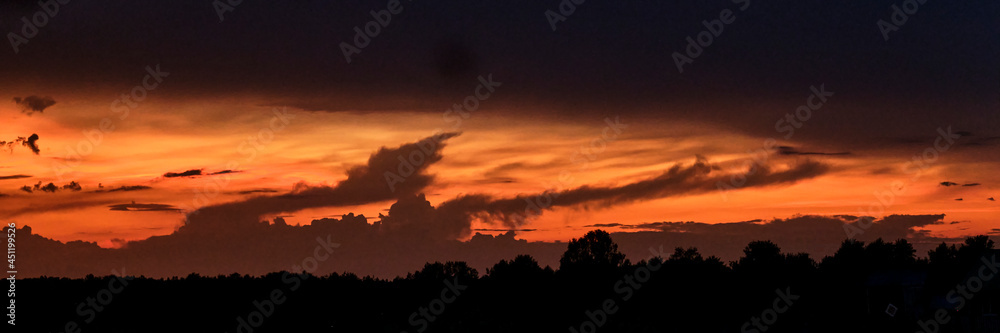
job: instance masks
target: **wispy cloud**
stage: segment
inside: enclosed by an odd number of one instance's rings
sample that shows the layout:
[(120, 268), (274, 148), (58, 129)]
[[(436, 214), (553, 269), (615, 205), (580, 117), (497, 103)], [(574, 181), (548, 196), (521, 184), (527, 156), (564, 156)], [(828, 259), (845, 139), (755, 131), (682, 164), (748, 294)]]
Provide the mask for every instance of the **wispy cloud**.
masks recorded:
[(180, 211), (180, 209), (172, 205), (164, 204), (139, 204), (134, 202), (129, 204), (119, 204), (107, 206), (113, 211), (134, 211), (138, 212), (151, 211)]
[(202, 170), (200, 169), (191, 169), (193, 170), (189, 170), (182, 172), (168, 172), (163, 175), (164, 178), (191, 177), (196, 176), (201, 176), (202, 174)]

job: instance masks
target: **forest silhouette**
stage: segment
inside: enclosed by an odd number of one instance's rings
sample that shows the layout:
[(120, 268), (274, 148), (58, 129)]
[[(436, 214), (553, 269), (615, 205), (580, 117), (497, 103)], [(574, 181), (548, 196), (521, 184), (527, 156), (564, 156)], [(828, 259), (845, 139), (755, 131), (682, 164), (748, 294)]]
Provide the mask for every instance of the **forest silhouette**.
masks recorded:
[(197, 274), (166, 279), (90, 275), (82, 279), (42, 277), (18, 281), (18, 329), (50, 332), (586, 332), (987, 332), (999, 329), (995, 305), (1000, 294), (992, 278), (998, 274), (993, 241), (986, 236), (970, 237), (957, 246), (943, 243), (922, 257), (907, 240), (865, 242), (845, 239), (836, 253), (817, 261), (805, 253), (783, 253), (778, 245), (766, 240), (748, 243), (741, 258), (727, 263), (714, 256), (704, 256), (695, 248), (677, 248), (670, 252), (651, 246), (648, 258), (626, 258), (608, 233), (597, 229), (569, 242), (557, 269), (542, 267), (528, 254), (500, 261), (481, 274), (464, 262), (426, 263), (422, 269), (394, 279), (363, 278), (348, 272), (317, 276), (304, 272), (276, 272), (260, 276), (239, 275), (201, 276)]

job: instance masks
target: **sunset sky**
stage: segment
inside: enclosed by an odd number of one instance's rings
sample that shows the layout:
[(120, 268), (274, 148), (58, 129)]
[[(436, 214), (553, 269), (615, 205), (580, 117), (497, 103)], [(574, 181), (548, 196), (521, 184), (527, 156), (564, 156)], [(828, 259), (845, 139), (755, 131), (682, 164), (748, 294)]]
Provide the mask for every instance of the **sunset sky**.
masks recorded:
[[(354, 44), (355, 26), (364, 26), (386, 2), (306, 2), (292, 6), (246, 1), (220, 16), (210, 1), (185, 1), (143, 5), (123, 1), (106, 4), (74, 1), (63, 5), (28, 42), (0, 51), (0, 141), (14, 141), (0, 153), (0, 217), (60, 242), (81, 240), (109, 248), (175, 232), (190, 219), (228, 219), (224, 209), (261, 212), (258, 221), (282, 217), (290, 226), (354, 212), (375, 223), (403, 196), (423, 193), (431, 206), (460, 209), (473, 218), (470, 231), (447, 232), (446, 237), (467, 241), (475, 232), (498, 235), (514, 229), (519, 240), (566, 241), (598, 227), (611, 231), (659, 230), (654, 222), (761, 222), (805, 216), (945, 215), (942, 220), (913, 229), (941, 239), (998, 232), (1000, 185), (1000, 27), (997, 2), (926, 2), (886, 39), (876, 22), (891, 19), (893, 1), (847, 5), (812, 0), (792, 5), (737, 1), (612, 3), (587, 1), (553, 28), (544, 12), (558, 9), (558, 1), (472, 2), (401, 2), (402, 10), (347, 62), (340, 43)], [(389, 191), (389, 196), (339, 193), (337, 188), (386, 189), (385, 171), (395, 171), (405, 146), (442, 133), (452, 133), (426, 157), (420, 179), (404, 178), (405, 191)], [(725, 9), (734, 13), (734, 20), (680, 72), (673, 57)], [(21, 19), (43, 10), (35, 1), (3, 3), (0, 27), (23, 36)], [(522, 223), (505, 216), (547, 191), (558, 194), (542, 214)], [(370, 174), (347, 183), (349, 169), (365, 165)], [(486, 199), (481, 207), (462, 203), (477, 194)], [(303, 196), (329, 190), (331, 198), (307, 199)], [(375, 160), (381, 148), (402, 153)], [(37, 153), (23, 141), (37, 133)]]

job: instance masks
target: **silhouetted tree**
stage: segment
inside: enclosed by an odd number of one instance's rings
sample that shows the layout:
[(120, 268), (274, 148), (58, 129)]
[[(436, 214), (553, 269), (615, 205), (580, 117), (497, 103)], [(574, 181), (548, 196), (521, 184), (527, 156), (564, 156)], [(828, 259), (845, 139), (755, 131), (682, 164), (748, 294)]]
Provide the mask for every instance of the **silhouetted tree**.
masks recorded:
[(965, 259), (975, 262), (979, 260), (979, 258), (994, 248), (994, 242), (985, 235), (980, 235), (978, 236), (970, 237), (966, 238), (963, 244), (958, 250), (958, 256)]
[(695, 262), (703, 260), (701, 255), (695, 247), (690, 247), (686, 249), (679, 247), (677, 247), (674, 252), (674, 253), (669, 256), (669, 260), (674, 261)]
[(958, 253), (958, 248), (954, 245), (949, 246), (944, 241), (935, 248), (928, 251), (928, 258), (931, 265), (952, 265), (957, 263)]
[[(56, 309), (18, 312), (18, 325), (30, 331), (64, 331), (66, 322), (73, 321), (89, 332), (114, 332), (142, 326), (148, 332), (190, 331), (192, 322), (198, 323), (199, 331), (235, 332), (299, 331), (435, 332), (566, 332), (567, 327), (580, 332), (835, 332), (853, 331), (910, 332), (922, 330), (916, 323), (934, 318), (943, 308), (952, 320), (939, 324), (938, 332), (972, 331), (963, 323), (983, 323), (1000, 291), (985, 284), (958, 312), (946, 295), (980, 271), (983, 256), (993, 255), (993, 242), (986, 236), (969, 237), (960, 245), (942, 244), (928, 252), (929, 263), (917, 258), (908, 240), (862, 242), (848, 239), (817, 270), (814, 261), (805, 253), (786, 254), (770, 240), (747, 243), (741, 258), (727, 265), (714, 256), (706, 257), (695, 248), (677, 248), (666, 258), (656, 257), (630, 265), (606, 232), (596, 230), (568, 244), (558, 274), (526, 254), (494, 263), (483, 280), (466, 262), (433, 262), (410, 274), (390, 280), (344, 272), (319, 277), (301, 272), (274, 272), (259, 276), (217, 274), (153, 279), (138, 277), (119, 290), (114, 277), (58, 278), (33, 278), (18, 280), (18, 309)], [(885, 313), (888, 304), (898, 307), (894, 317)], [(184, 308), (184, 320), (167, 320)], [(97, 318), (89, 323), (82, 314), (94, 313)]]
[(780, 266), (784, 262), (784, 258), (781, 253), (779, 247), (774, 243), (770, 241), (752, 241), (743, 249), (745, 255), (732, 264), (733, 268), (737, 270), (751, 270), (772, 268)]
[(598, 229), (589, 232), (579, 239), (574, 239), (569, 243), (566, 251), (560, 259), (560, 270), (569, 269), (576, 267), (611, 268), (616, 269), (628, 264), (625, 255), (618, 251), (618, 245), (611, 239), (610, 234), (602, 230)]
[(439, 281), (456, 275), (459, 279), (466, 279), (473, 280), (478, 279), (478, 271), (473, 268), (469, 267), (467, 263), (463, 261), (449, 261), (444, 263), (438, 262), (430, 263), (426, 263), (422, 270), (406, 275), (408, 279), (431, 281)]
[[(487, 270), (487, 274), (492, 278), (506, 279), (515, 278), (523, 278), (527, 279), (536, 278), (545, 273), (545, 269), (541, 268), (535, 259), (529, 255), (517, 255), (512, 261), (502, 260), (497, 263), (491, 268)], [(549, 268), (548, 272), (553, 272)]]

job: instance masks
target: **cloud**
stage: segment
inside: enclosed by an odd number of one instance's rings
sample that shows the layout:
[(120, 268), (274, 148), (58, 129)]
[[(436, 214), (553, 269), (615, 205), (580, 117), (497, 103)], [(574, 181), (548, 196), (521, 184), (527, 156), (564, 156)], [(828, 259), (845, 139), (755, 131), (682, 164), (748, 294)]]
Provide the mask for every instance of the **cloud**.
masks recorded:
[(221, 232), (242, 226), (251, 226), (257, 223), (259, 218), (264, 215), (285, 212), (292, 212), (308, 208), (346, 206), (386, 201), (411, 196), (425, 188), (434, 179), (433, 175), (426, 174), (426, 170), (429, 166), (442, 158), (441, 151), (447, 140), (459, 135), (459, 133), (440, 133), (413, 143), (405, 144), (395, 148), (382, 147), (370, 156), (366, 164), (353, 167), (347, 170), (347, 177), (334, 186), (317, 186), (301, 183), (296, 185), (290, 193), (273, 196), (258, 196), (246, 200), (201, 208), (188, 214), (185, 223), (180, 229), (186, 231)]
[(152, 187), (143, 185), (133, 185), (129, 186), (122, 186), (105, 190), (102, 188), (93, 192), (116, 192), (123, 191), (121, 192), (130, 191), (134, 191), (147, 190), (152, 189)]
[(202, 170), (200, 169), (191, 169), (193, 170), (189, 170), (182, 172), (178, 173), (172, 172), (168, 172), (163, 175), (164, 178), (188, 177), (197, 176), (201, 176), (202, 174)]
[(850, 155), (850, 152), (838, 152), (834, 153), (818, 152), (806, 152), (798, 151), (795, 147), (785, 146), (778, 146), (779, 150), (778, 153), (782, 155), (816, 155), (833, 156)]
[(153, 211), (180, 211), (180, 209), (172, 205), (164, 204), (138, 204), (133, 202), (129, 204), (119, 204), (107, 206), (113, 211), (134, 211), (138, 212)]
[(26, 175), (20, 174), (18, 175), (0, 176), (0, 180), (19, 179), (26, 178), (30, 178), (33, 176), (29, 175)]
[(81, 191), (82, 187), (78, 182), (74, 181), (60, 187), (51, 182), (47, 184), (43, 185), (44, 184), (40, 181), (32, 186), (25, 185), (20, 188), (23, 192), (32, 193), (38, 191), (46, 192), (50, 193), (54, 193), (60, 190)]
[(40, 191), (52, 193), (56, 192), (59, 188), (55, 185), (52, 182), (48, 184), (40, 187), (40, 189), (37, 184), (35, 188), (36, 190), (40, 190), (38, 189), (42, 190)]
[(984, 137), (974, 136), (970, 133), (964, 134), (956, 133), (965, 136), (970, 136), (969, 140), (963, 145), (968, 146), (991, 146), (995, 145), (1000, 142), (1000, 136), (988, 136)]
[(587, 225), (584, 227), (595, 228), (603, 228), (620, 227), (625, 226), (624, 224), (620, 223), (604, 223), (600, 224), (595, 224)]
[(16, 139), (9, 141), (0, 141), (0, 147), (13, 153), (13, 146), (17, 144), (21, 145), (30, 149), (33, 153), (37, 155), (40, 153), (40, 149), (37, 143), (40, 137), (36, 134), (33, 134), (27, 138), (23, 137), (17, 137)]
[[(476, 234), (466, 242), (423, 238), (404, 233), (388, 232), (378, 224), (368, 224), (364, 216), (349, 214), (338, 218), (323, 218), (301, 226), (274, 223), (255, 223), (252, 227), (219, 234), (181, 232), (126, 242), (127, 246), (114, 249), (102, 249), (93, 243), (77, 242), (64, 243), (42, 238), (25, 227), (17, 233), (24, 249), (39, 256), (26, 264), (22, 273), (28, 277), (43, 275), (77, 277), (109, 271), (113, 268), (127, 266), (132, 274), (154, 277), (183, 276), (191, 272), (207, 275), (236, 273), (256, 275), (290, 269), (290, 263), (301, 262), (303, 254), (310, 254), (317, 245), (327, 241), (341, 244), (313, 274), (320, 275), (345, 271), (384, 278), (392, 278), (420, 268), (426, 261), (461, 260), (480, 270), (490, 267), (501, 259), (508, 259), (520, 254), (530, 254), (542, 265), (558, 265), (558, 259), (565, 250), (565, 243), (532, 242), (516, 239), (513, 231), (496, 236)], [(712, 224), (699, 222), (651, 222), (659, 228), (645, 231), (613, 232), (612, 238), (632, 261), (648, 258), (650, 245), (666, 248), (697, 247), (701, 253), (720, 257), (724, 261), (734, 260), (741, 256), (743, 247), (753, 240), (773, 240), (785, 253), (807, 252), (817, 259), (834, 253), (846, 237), (845, 228), (862, 223), (868, 227), (856, 239), (869, 242), (877, 238), (888, 240), (904, 238), (914, 244), (918, 256), (926, 256), (927, 251), (943, 242), (955, 243), (963, 239), (936, 237), (921, 229), (944, 223), (944, 215), (893, 215), (879, 218), (844, 216), (798, 216), (781, 219)], [(422, 203), (412, 199), (402, 211), (426, 210)], [(131, 211), (136, 207), (122, 207)]]
[[(958, 183), (949, 181), (944, 181), (938, 184), (941, 186), (949, 187), (961, 185)], [(968, 183), (964, 184), (960, 184), (962, 185), (960, 186), (967, 187), (979, 186), (982, 184), (978, 183)]]
[(208, 176), (215, 175), (229, 174), (236, 173), (240, 173), (243, 171), (231, 170), (224, 170), (216, 172), (208, 173), (204, 173), (202, 169), (192, 169), (182, 172), (168, 172), (163, 175), (164, 178), (192, 177)]
[(57, 103), (55, 100), (48, 96), (40, 96), (30, 95), (32, 96), (20, 97), (14, 97), (13, 101), (21, 108), (21, 112), (29, 116), (35, 112), (42, 112), (49, 107)]
[(538, 230), (529, 228), (525, 229), (517, 229), (513, 230), (507, 229), (489, 229), (479, 228), (481, 229), (475, 229), (474, 231), (496, 232), (513, 232), (511, 231), (518, 232), (530, 232)]
[(36, 142), (39, 138), (40, 137), (36, 134), (32, 134), (28, 139), (22, 142), (22, 145), (31, 149), (32, 150), (34, 154), (38, 155), (40, 152), (40, 150)]
[[(401, 197), (390, 208), (388, 215), (382, 217), (378, 227), (387, 232), (401, 232), (431, 239), (460, 239), (470, 235), (472, 222), (477, 220), (502, 225), (510, 230), (520, 229), (532, 217), (557, 207), (605, 208), (613, 205), (676, 196), (700, 194), (719, 190), (717, 183), (723, 181), (728, 182), (737, 174), (722, 172), (718, 166), (709, 164), (701, 157), (691, 166), (677, 164), (656, 177), (624, 185), (603, 187), (585, 186), (559, 191), (549, 191), (534, 195), (521, 195), (511, 198), (497, 198), (484, 194), (466, 194), (446, 201), (434, 208), (422, 193)], [(738, 174), (746, 178), (745, 187), (755, 187), (788, 184), (822, 175), (828, 171), (830, 167), (820, 163), (806, 160), (777, 171), (772, 166), (760, 166), (752, 173)]]
[(119, 238), (113, 238), (110, 240), (113, 245), (114, 248), (122, 248), (126, 247), (128, 243), (126, 240)]
[[(455, 15), (446, 3), (427, 4), (426, 14), (434, 18), (412, 22), (412, 35), (389, 37), (382, 51), (356, 55), (349, 65), (334, 46), (327, 52), (316, 52), (315, 41), (352, 39), (354, 33), (347, 29), (303, 29), (283, 25), (283, 17), (308, 17), (323, 12), (328, 22), (348, 22), (357, 13), (340, 9), (340, 2), (317, 1), (291, 7), (269, 2), (253, 8), (240, 7), (241, 14), (258, 20), (233, 23), (234, 29), (212, 29), (220, 23), (214, 15), (195, 17), (181, 28), (169, 18), (182, 16), (192, 10), (187, 2), (164, 4), (155, 11), (133, 13), (121, 8), (90, 5), (83, 12), (90, 18), (129, 17), (115, 25), (86, 31), (68, 31), (52, 37), (52, 43), (30, 45), (35, 57), (11, 57), (4, 77), (10, 82), (45, 82), (64, 87), (80, 76), (93, 78), (101, 91), (133, 86), (134, 67), (116, 65), (131, 61), (129, 50), (144, 49), (179, 60), (166, 69), (199, 76), (170, 76), (177, 84), (162, 94), (210, 96), (252, 96), (331, 111), (377, 111), (419, 108), (440, 114), (439, 106), (458, 102), (475, 87), (475, 74), (494, 71), (498, 81), (511, 80), (483, 108), (512, 104), (510, 109), (541, 110), (570, 118), (608, 110), (607, 105), (616, 105), (616, 111), (663, 115), (658, 119), (694, 118), (774, 136), (773, 106), (760, 103), (738, 107), (746, 98), (801, 103), (799, 94), (790, 94), (788, 75), (772, 75), (811, 64), (816, 49), (829, 46), (844, 54), (872, 54), (862, 59), (849, 59), (816, 69), (816, 76), (837, 77), (829, 86), (880, 92), (850, 100), (869, 107), (827, 103), (823, 110), (837, 113), (837, 121), (810, 121), (808, 131), (796, 132), (796, 141), (820, 136), (826, 143), (866, 137), (857, 133), (915, 134), (937, 125), (941, 105), (910, 99), (915, 93), (932, 101), (958, 101), (953, 111), (976, 133), (995, 129), (996, 119), (979, 117), (988, 107), (977, 96), (994, 96), (997, 72), (976, 70), (996, 65), (989, 53), (977, 52), (976, 42), (954, 43), (953, 48), (929, 50), (919, 45), (901, 45), (885, 52), (879, 40), (861, 41), (850, 35), (827, 35), (822, 28), (806, 32), (774, 31), (768, 26), (747, 27), (746, 33), (789, 50), (777, 56), (765, 48), (746, 47), (748, 42), (713, 45), (722, 53), (742, 52), (745, 56), (694, 76), (679, 74), (671, 61), (662, 61), (640, 41), (657, 39), (682, 41), (688, 33), (676, 26), (686, 18), (684, 13), (713, 10), (711, 3), (699, 2), (681, 6), (671, 2), (646, 3), (606, 2), (596, 12), (638, 12), (652, 15), (624, 15), (588, 22), (595, 31), (637, 31), (631, 35), (608, 34), (550, 43), (551, 36), (533, 33), (536, 26), (509, 26), (509, 20), (534, 20), (550, 4), (526, 1), (493, 1), (469, 3), (465, 11), (481, 24), (437, 24)], [(813, 2), (785, 10), (790, 14), (771, 18), (784, 27), (822, 21), (829, 10), (843, 10), (847, 13), (836, 24), (848, 27), (866, 23), (864, 14), (884, 10), (878, 2), (838, 9), (825, 2)], [(917, 70), (890, 65), (914, 51), (929, 53), (935, 58), (964, 54), (971, 64), (959, 70), (945, 63), (929, 63)], [(961, 4), (941, 4), (959, 14), (940, 18), (943, 27), (990, 26), (994, 19)], [(586, 50), (600, 49), (614, 43), (621, 51), (593, 55), (583, 63), (599, 65), (600, 70), (578, 71), (582, 63), (563, 61)], [(169, 31), (180, 38), (165, 39), (153, 46), (145, 45), (144, 30)], [(968, 30), (961, 41), (990, 40), (990, 29)], [(256, 59), (239, 58), (256, 50), (251, 44), (263, 49), (283, 47), (288, 53), (258, 52)], [(282, 69), (282, 80), (275, 80), (272, 72), (258, 70), (261, 61)], [(95, 55), (85, 65), (59, 54)], [(781, 9), (778, 4), (756, 3), (762, 12)], [(872, 68), (878, 75), (848, 75), (860, 68)], [(703, 105), (701, 112), (690, 112), (678, 105)], [(912, 115), (904, 126), (892, 126), (901, 116)], [(921, 80), (929, 73), (941, 73), (941, 80)], [(809, 90), (806, 83), (794, 83), (804, 94)], [(785, 43), (801, 35), (809, 36), (794, 43)], [(853, 124), (853, 131), (843, 131), (843, 124)], [(757, 82), (752, 85), (737, 85), (732, 82)], [(406, 73), (410, 79), (399, 80), (399, 73)], [(119, 33), (121, 38), (100, 38)], [(403, 60), (398, 54), (413, 55)]]
[(247, 190), (238, 192), (238, 194), (244, 195), (248, 194), (261, 193), (275, 193), (279, 192), (279, 191), (272, 189), (255, 189), (253, 190)]
[[(74, 210), (97, 207), (114, 204), (117, 200), (84, 198), (79, 200), (35, 200), (19, 207), (15, 207), (13, 210), (5, 211), (5, 215), (9, 218), (12, 218), (28, 214), (36, 214), (39, 212), (52, 212)], [(32, 187), (26, 186), (21, 189), (30, 193)]]
[(740, 188), (746, 188), (793, 184), (799, 181), (814, 178), (829, 172), (830, 167), (822, 163), (806, 160), (785, 166), (779, 170), (777, 166), (761, 165), (754, 170), (741, 173), (723, 172), (718, 165), (709, 164), (704, 158), (699, 158), (693, 165), (676, 164), (656, 177), (620, 186), (593, 186), (587, 185), (576, 188), (559, 191), (549, 191), (532, 195), (521, 195), (511, 198), (497, 198), (482, 194), (467, 194), (442, 203), (437, 210), (452, 214), (445, 220), (454, 221), (462, 220), (470, 223), (474, 219), (500, 223), (510, 228), (516, 228), (526, 223), (527, 219), (556, 207), (606, 208), (613, 205), (685, 195), (694, 195), (723, 190), (719, 184), (731, 184), (732, 179), (740, 178), (745, 180)]
[(79, 191), (82, 190), (82, 186), (78, 183), (76, 181), (72, 181), (72, 182), (66, 185), (62, 186), (62, 189), (65, 190)]

